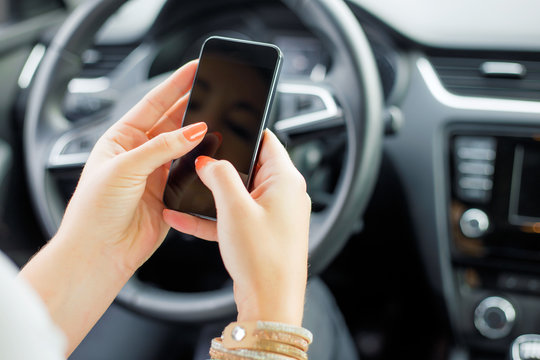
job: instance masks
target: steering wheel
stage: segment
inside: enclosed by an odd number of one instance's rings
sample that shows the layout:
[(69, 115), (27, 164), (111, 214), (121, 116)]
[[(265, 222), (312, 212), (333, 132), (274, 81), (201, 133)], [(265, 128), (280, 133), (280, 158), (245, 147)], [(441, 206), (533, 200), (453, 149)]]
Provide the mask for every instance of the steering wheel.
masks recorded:
[[(331, 262), (342, 248), (362, 216), (375, 184), (380, 162), (383, 131), (382, 118), (382, 92), (375, 60), (368, 42), (356, 18), (343, 0), (281, 0), (311, 32), (318, 35), (331, 54), (332, 65), (324, 79), (300, 82), (279, 82), (277, 98), (306, 96), (317, 98), (321, 106), (312, 112), (291, 115), (274, 121), (273, 129), (282, 139), (309, 133), (322, 138), (331, 129), (337, 129), (345, 138), (345, 148), (338, 180), (331, 198), (324, 210), (312, 214), (310, 230), (309, 258), (311, 275), (319, 273)], [(45, 233), (52, 237), (58, 228), (65, 207), (65, 203), (51, 174), (59, 168), (82, 168), (94, 143), (104, 131), (162, 78), (146, 79), (151, 60), (146, 56), (130, 56), (130, 67), (122, 74), (116, 74), (109, 79), (108, 89), (123, 88), (124, 92), (109, 109), (95, 113), (83, 121), (70, 122), (62, 112), (62, 103), (69, 83), (81, 69), (83, 51), (90, 47), (99, 28), (126, 0), (85, 1), (67, 19), (48, 48), (34, 79), (29, 97), (24, 126), (24, 142), (25, 162), (32, 201)], [(235, 310), (232, 287), (196, 293), (185, 293), (166, 291), (143, 282), (135, 275), (116, 297), (118, 302), (140, 313), (162, 319), (184, 321), (201, 321), (215, 319), (233, 314)]]

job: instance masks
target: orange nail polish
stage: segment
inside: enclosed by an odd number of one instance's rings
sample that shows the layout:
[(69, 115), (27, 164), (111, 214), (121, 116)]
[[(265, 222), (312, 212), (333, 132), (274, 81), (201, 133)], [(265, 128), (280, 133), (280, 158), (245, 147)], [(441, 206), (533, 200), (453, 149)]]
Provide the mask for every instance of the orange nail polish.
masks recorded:
[(183, 134), (185, 138), (189, 141), (194, 141), (198, 140), (204, 136), (207, 130), (207, 126), (205, 122), (201, 122), (189, 126), (184, 129)]
[(195, 166), (197, 170), (199, 170), (211, 162), (215, 162), (216, 160), (210, 157), (206, 156), (203, 155), (196, 158), (195, 162)]

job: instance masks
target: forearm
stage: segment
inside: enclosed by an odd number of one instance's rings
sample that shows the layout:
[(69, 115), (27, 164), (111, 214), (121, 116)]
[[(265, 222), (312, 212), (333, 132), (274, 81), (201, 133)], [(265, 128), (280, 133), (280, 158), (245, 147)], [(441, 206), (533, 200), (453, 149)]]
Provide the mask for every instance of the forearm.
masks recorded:
[(117, 267), (115, 263), (105, 254), (90, 243), (85, 246), (81, 246), (81, 240), (76, 243), (57, 234), (19, 273), (40, 295), (48, 309), (53, 320), (64, 332), (68, 341), (67, 356), (71, 353), (78, 345), (109, 306), (130, 276)]

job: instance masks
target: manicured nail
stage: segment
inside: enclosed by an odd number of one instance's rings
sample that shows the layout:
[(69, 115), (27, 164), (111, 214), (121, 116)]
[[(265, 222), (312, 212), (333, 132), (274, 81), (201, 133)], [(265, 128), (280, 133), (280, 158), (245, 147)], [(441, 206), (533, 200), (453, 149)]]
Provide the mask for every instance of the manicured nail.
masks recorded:
[(195, 162), (195, 166), (197, 170), (199, 170), (201, 169), (208, 164), (208, 163), (218, 161), (210, 157), (206, 156), (203, 155), (196, 158)]
[(185, 138), (189, 141), (194, 141), (198, 140), (204, 136), (207, 130), (207, 126), (205, 122), (201, 122), (190, 125), (184, 129), (183, 134)]

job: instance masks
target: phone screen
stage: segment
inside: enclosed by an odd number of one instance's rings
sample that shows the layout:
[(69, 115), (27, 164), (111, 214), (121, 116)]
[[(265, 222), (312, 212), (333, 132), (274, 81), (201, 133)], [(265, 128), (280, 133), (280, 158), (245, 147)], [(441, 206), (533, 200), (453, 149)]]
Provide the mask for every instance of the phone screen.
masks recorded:
[(203, 121), (208, 124), (208, 132), (200, 144), (189, 153), (172, 162), (164, 195), (164, 203), (168, 208), (212, 219), (216, 219), (216, 209), (211, 192), (200, 180), (195, 171), (194, 161), (200, 155), (229, 160), (240, 174), (246, 186), (250, 188), (253, 169), (256, 163), (262, 134), (265, 127), (280, 69), (282, 55), (279, 49), (273, 45), (211, 36), (204, 44), (200, 55), (198, 67), (186, 112), (183, 121), (183, 126)]

